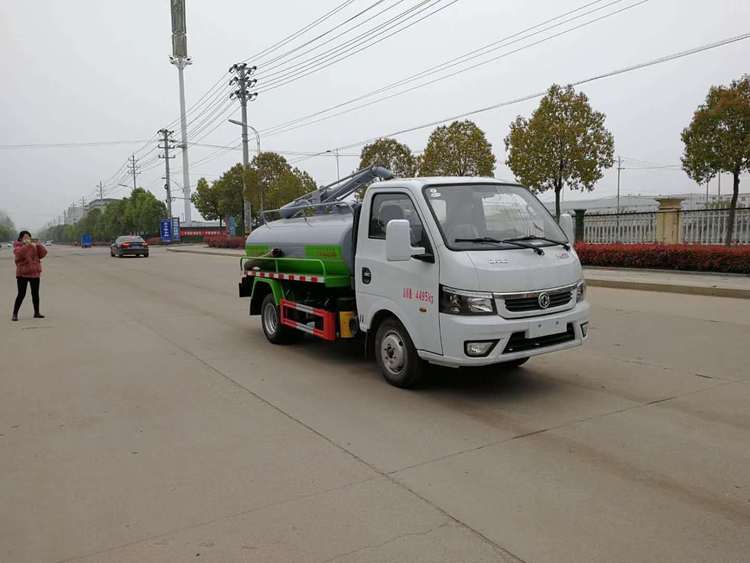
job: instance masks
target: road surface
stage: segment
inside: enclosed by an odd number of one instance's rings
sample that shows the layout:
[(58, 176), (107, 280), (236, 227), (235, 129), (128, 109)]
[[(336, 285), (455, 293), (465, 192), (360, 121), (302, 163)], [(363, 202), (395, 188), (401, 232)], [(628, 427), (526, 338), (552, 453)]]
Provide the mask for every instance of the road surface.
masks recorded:
[(80, 562), (415, 562), (750, 561), (750, 301), (594, 288), (591, 338), (586, 348), (532, 360), (522, 369), (435, 370), (430, 385), (416, 392), (390, 388), (354, 346), (309, 342), (282, 348), (269, 345), (237, 294), (238, 260), (228, 257), (170, 253), (154, 247), (151, 258), (112, 259), (107, 250), (51, 247), (41, 287), (44, 320), (31, 319), (31, 303), (25, 304), (19, 323), (9, 321), (15, 283), (10, 251), (0, 250), (0, 295), (8, 310), (0, 330), (0, 562)]

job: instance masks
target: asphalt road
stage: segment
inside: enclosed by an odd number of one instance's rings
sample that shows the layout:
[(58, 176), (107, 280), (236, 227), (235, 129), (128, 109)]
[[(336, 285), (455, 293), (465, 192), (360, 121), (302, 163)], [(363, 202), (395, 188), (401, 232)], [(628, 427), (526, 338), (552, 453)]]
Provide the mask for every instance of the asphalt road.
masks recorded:
[(236, 297), (239, 267), (235, 258), (170, 253), (154, 248), (150, 258), (112, 259), (106, 249), (51, 248), (42, 283), (43, 320), (33, 320), (28, 302), (18, 323), (9, 322), (15, 287), (9, 249), (0, 250), (0, 296), (7, 308), (0, 332), (0, 562), (85, 562), (386, 562), (750, 561), (750, 301), (594, 288), (591, 338), (585, 348), (532, 360), (522, 369), (436, 370), (427, 388), (408, 392), (388, 386), (356, 347), (309, 342), (282, 348), (267, 344), (256, 320), (247, 317), (247, 302)]

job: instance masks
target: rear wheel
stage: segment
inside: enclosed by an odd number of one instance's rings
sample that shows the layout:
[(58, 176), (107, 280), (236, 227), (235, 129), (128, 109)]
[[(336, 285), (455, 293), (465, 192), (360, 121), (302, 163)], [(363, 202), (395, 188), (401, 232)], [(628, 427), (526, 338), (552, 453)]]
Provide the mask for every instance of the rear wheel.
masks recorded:
[(393, 317), (381, 322), (376, 334), (375, 348), (376, 360), (383, 376), (389, 384), (402, 388), (412, 388), (419, 384), (424, 376), (426, 364), (418, 355), (412, 341), (403, 325)]
[(263, 300), (261, 307), (261, 324), (266, 337), (272, 344), (284, 344), (294, 340), (297, 332), (281, 324), (280, 313), (275, 301), (273, 294), (269, 293)]

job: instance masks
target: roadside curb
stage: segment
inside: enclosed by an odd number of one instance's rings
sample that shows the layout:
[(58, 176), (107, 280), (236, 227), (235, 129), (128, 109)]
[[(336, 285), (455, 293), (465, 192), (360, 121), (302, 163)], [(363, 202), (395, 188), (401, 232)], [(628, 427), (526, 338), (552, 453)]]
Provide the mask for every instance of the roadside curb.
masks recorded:
[(621, 280), (599, 279), (595, 279), (586, 278), (586, 283), (592, 287), (598, 287), (671, 293), (693, 295), (746, 299), (750, 299), (750, 290), (735, 288), (727, 288), (704, 286), (694, 286), (678, 284), (645, 282)]
[(651, 273), (673, 275), (683, 276), (687, 279), (693, 276), (716, 277), (734, 278), (741, 279), (750, 279), (750, 274), (717, 272), (709, 271), (683, 270), (666, 269), (648, 268), (649, 269), (638, 268), (614, 267), (583, 265), (584, 270), (588, 270), (594, 272), (600, 271), (609, 272), (619, 272), (629, 274), (638, 274), (646, 272)]
[[(586, 277), (587, 284), (592, 287), (597, 287), (670, 293), (745, 299), (750, 299), (750, 290), (735, 288), (724, 288), (718, 287), (648, 282), (591, 278)], [(232, 253), (206, 249), (165, 248), (168, 252), (198, 254), (220, 256), (232, 258), (238, 258), (245, 255), (241, 252)]]

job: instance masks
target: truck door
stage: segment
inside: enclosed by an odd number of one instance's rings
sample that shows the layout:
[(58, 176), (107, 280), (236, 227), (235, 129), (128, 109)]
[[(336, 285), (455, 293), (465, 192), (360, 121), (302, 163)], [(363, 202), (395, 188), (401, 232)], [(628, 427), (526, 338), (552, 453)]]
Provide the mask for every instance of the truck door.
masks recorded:
[(355, 263), (355, 284), (359, 314), (364, 315), (367, 321), (380, 309), (388, 309), (397, 315), (408, 331), (417, 349), (442, 354), (442, 348), (439, 325), (439, 266), (437, 259), (432, 263), (413, 258), (409, 261), (391, 262), (386, 260), (385, 232), (387, 223), (395, 219), (407, 219), (410, 224), (412, 246), (425, 246), (426, 252), (434, 254), (431, 241), (422, 217), (408, 192), (391, 190), (368, 194), (369, 200), (363, 207), (359, 225)]

